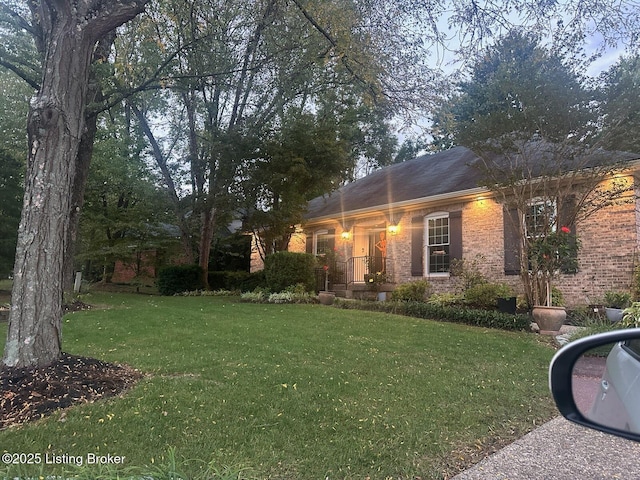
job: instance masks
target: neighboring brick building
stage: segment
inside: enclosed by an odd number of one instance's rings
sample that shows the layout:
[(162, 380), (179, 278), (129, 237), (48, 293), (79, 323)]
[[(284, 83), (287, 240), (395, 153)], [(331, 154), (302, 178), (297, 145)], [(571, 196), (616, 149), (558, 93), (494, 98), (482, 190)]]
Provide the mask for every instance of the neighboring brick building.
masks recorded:
[[(479, 158), (471, 151), (461, 146), (432, 155), (427, 155), (379, 170), (330, 194), (311, 200), (303, 229), (306, 237), (305, 251), (320, 255), (331, 249), (345, 265), (342, 280), (347, 294), (362, 287), (368, 274), (383, 271), (390, 282), (398, 283), (427, 278), (437, 292), (453, 289), (453, 282), (448, 272), (450, 261), (455, 258), (477, 260), (483, 274), (492, 281), (509, 283), (518, 291), (520, 284), (518, 266), (514, 267), (514, 255), (509, 246), (515, 242), (506, 221), (509, 213), (487, 188), (479, 187), (481, 172), (472, 165)], [(561, 275), (553, 284), (563, 292), (567, 304), (571, 306), (595, 303), (608, 290), (630, 290), (640, 236), (640, 224), (636, 196), (630, 195), (629, 202), (603, 209), (573, 227), (581, 241), (577, 273)], [(612, 153), (613, 160), (624, 161), (629, 168), (622, 175), (638, 191), (636, 171), (640, 162), (640, 155)], [(295, 250), (302, 250), (297, 243)]]

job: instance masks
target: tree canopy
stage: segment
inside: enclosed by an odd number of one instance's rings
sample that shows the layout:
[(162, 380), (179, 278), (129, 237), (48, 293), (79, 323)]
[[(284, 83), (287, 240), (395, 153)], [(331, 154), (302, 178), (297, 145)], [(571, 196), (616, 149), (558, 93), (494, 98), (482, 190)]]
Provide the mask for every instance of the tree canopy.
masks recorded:
[[(341, 120), (358, 126), (349, 133), (342, 129), (331, 142), (350, 141), (350, 159), (379, 155), (391, 159), (387, 130), (391, 117), (409, 123), (428, 111), (448, 84), (432, 58), (456, 43), (455, 54), (469, 57), (515, 22), (538, 34), (548, 34), (553, 44), (575, 53), (592, 33), (603, 36), (602, 46), (637, 45), (640, 17), (633, 2), (572, 0), (567, 2), (494, 0), (482, 3), (465, 0), (448, 1), (262, 0), (255, 1), (183, 0), (55, 1), (7, 0), (0, 2), (0, 65), (25, 81), (35, 92), (30, 104), (24, 204), (18, 242), (10, 326), (3, 362), (11, 367), (46, 363), (60, 355), (62, 292), (71, 260), (98, 123), (98, 113), (125, 103), (148, 142), (149, 151), (169, 195), (186, 252), (195, 250), (201, 264), (207, 265), (215, 227), (235, 213), (241, 192), (236, 185), (261, 156), (254, 149), (286, 144), (268, 133), (281, 131), (291, 118), (317, 114), (324, 108), (340, 112)], [(266, 141), (256, 148), (255, 140)]]
[(580, 78), (567, 64), (564, 58), (540, 46), (540, 40), (536, 36), (513, 31), (484, 52), (470, 67), (469, 79), (458, 83), (458, 93), (436, 112), (434, 119), (434, 133), (435, 143), (444, 148), (454, 144), (475, 148), (489, 140), (502, 141), (529, 140), (537, 135), (551, 142), (565, 142), (570, 137), (584, 139), (594, 118), (590, 106), (588, 93), (583, 86)]
[(632, 152), (636, 153), (640, 152), (640, 55), (622, 57), (613, 67), (603, 74), (603, 85), (600, 90), (602, 127), (601, 142), (605, 148)]

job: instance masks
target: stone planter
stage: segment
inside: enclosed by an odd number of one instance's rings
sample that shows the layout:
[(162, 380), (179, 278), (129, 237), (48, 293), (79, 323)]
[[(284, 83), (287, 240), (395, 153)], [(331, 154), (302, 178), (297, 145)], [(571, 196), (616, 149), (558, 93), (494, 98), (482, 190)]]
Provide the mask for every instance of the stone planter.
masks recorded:
[(564, 307), (533, 306), (532, 315), (539, 328), (541, 333), (557, 333), (560, 329), (566, 319), (566, 311)]
[(335, 298), (335, 294), (334, 292), (326, 291), (320, 291), (318, 294), (318, 298), (319, 302), (323, 305), (332, 305), (334, 302)]
[(606, 306), (605, 311), (606, 317), (613, 323), (617, 323), (617, 322), (621, 321), (624, 315), (624, 311), (623, 309), (607, 307)]

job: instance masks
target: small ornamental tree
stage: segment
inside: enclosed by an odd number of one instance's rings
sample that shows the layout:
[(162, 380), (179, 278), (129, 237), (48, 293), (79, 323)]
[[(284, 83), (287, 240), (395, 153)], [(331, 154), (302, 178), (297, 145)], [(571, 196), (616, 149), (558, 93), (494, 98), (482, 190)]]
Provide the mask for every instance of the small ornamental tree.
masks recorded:
[(623, 175), (626, 156), (596, 149), (569, 145), (565, 143), (549, 143), (539, 139), (530, 142), (514, 143), (509, 147), (499, 150), (475, 148), (481, 159), (477, 165), (484, 174), (483, 184), (495, 194), (497, 201), (503, 205), (505, 232), (505, 271), (520, 275), (528, 306), (552, 304), (550, 283), (559, 273), (570, 274), (577, 272), (579, 243), (576, 233), (576, 226), (603, 208), (633, 201), (632, 183), (628, 176)]
[(577, 272), (577, 252), (579, 248), (579, 242), (576, 236), (572, 234), (571, 229), (563, 225), (560, 230), (552, 232), (541, 238), (536, 238), (531, 242), (529, 254), (530, 269), (536, 272), (535, 282), (533, 282), (534, 292), (534, 300), (549, 307), (553, 304), (551, 283), (553, 278), (560, 272)]

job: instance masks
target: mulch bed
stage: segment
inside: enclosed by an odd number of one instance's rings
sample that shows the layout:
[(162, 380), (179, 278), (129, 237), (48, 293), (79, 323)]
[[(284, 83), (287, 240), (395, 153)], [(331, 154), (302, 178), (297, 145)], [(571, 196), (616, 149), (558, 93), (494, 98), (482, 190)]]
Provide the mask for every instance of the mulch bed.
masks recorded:
[(37, 368), (0, 368), (0, 429), (45, 417), (55, 411), (75, 404), (89, 402), (118, 395), (134, 385), (143, 376), (140, 372), (128, 366), (110, 364), (96, 359), (70, 355), (63, 353), (59, 359), (49, 366)]

